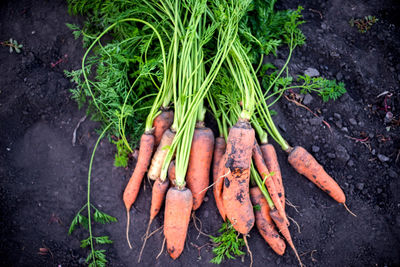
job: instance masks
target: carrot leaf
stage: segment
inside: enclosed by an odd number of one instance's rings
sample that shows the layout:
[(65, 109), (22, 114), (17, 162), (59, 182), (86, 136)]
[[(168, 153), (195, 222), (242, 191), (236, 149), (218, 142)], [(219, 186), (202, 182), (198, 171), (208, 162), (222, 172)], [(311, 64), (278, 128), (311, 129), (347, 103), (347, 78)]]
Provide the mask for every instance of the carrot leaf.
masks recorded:
[(104, 224), (112, 222), (117, 222), (117, 220), (116, 218), (98, 210), (99, 209), (96, 209), (94, 215), (94, 220), (99, 223)]
[(238, 237), (238, 233), (236, 231), (232, 226), (228, 220), (227, 222), (223, 223), (221, 227), (218, 231), (221, 235), (217, 237), (211, 236), (211, 240), (215, 247), (212, 251), (216, 256), (209, 262), (216, 264), (220, 264), (226, 258), (231, 259), (235, 259), (235, 257), (245, 255), (245, 253), (240, 249), (243, 248), (245, 244), (243, 239)]

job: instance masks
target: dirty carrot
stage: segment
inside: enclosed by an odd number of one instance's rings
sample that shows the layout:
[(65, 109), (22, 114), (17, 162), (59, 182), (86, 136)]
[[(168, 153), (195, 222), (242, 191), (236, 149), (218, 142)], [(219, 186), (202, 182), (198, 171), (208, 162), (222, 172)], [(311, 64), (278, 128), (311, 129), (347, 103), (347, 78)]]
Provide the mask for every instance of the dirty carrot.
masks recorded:
[(168, 110), (164, 109), (154, 120), (153, 123), (155, 140), (155, 144), (156, 148), (159, 145), (163, 135), (166, 130), (170, 128), (173, 122), (174, 113), (172, 110)]
[(133, 173), (124, 191), (123, 196), (123, 200), (126, 208), (127, 216), (126, 236), (128, 243), (129, 247), (132, 248), (129, 239), (129, 230), (130, 218), (129, 211), (131, 207), (135, 201), (137, 196), (140, 189), (140, 185), (149, 165), (153, 150), (154, 146), (154, 136), (151, 131), (146, 131), (141, 138), (138, 159)]
[(213, 158), (213, 181), (214, 185), (213, 188), (213, 192), (216, 203), (218, 209), (220, 214), (224, 221), (226, 220), (226, 216), (223, 205), (222, 191), (223, 187), (223, 182), (224, 180), (222, 176), (225, 174), (223, 170), (226, 169), (222, 167), (226, 164), (226, 159), (225, 155), (226, 145), (225, 138), (221, 137), (217, 137), (215, 141), (214, 153)]
[(345, 194), (337, 183), (324, 169), (316, 160), (307, 150), (300, 146), (296, 146), (289, 154), (288, 159), (289, 163), (294, 167), (296, 171), (303, 175), (332, 197), (336, 201), (344, 205), (347, 210), (353, 215), (355, 215), (349, 211), (345, 203), (346, 199)]
[(250, 190), (250, 194), (252, 202), (254, 206), (255, 213), (256, 219), (256, 225), (260, 233), (264, 239), (275, 252), (279, 255), (283, 255), (285, 251), (286, 247), (284, 240), (282, 239), (277, 231), (273, 221), (269, 214), (270, 210), (268, 203), (261, 191), (258, 187), (252, 187)]
[(184, 248), (187, 232), (189, 222), (193, 204), (193, 198), (192, 194), (189, 189), (185, 188), (172, 187), (168, 190), (166, 198), (164, 220), (164, 233), (166, 240), (167, 246), (167, 250), (171, 258), (175, 259), (179, 257), (182, 252)]
[(169, 129), (167, 129), (164, 133), (162, 137), (161, 141), (152, 159), (150, 167), (148, 173), (148, 177), (153, 180), (155, 180), (160, 177), (161, 169), (164, 162), (164, 160), (169, 150), (169, 148), (174, 138), (175, 134), (175, 133)]
[(289, 224), (287, 219), (286, 214), (280, 199), (274, 182), (271, 176), (264, 160), (263, 157), (262, 153), (259, 146), (257, 142), (255, 142), (252, 152), (254, 163), (265, 184), (267, 188), (271, 198), (276, 208), (284, 219)]
[(250, 169), (252, 149), (255, 138), (255, 133), (248, 121), (240, 118), (237, 123), (230, 129), (227, 142), (226, 154), (227, 154), (226, 168), (230, 170), (229, 174), (224, 178), (223, 199), (223, 203), (227, 217), (231, 222), (235, 230), (243, 234), (247, 234), (253, 226), (255, 221), (253, 209), (250, 199), (249, 192)]
[(274, 182), (279, 198), (280, 198), (283, 209), (285, 209), (285, 193), (282, 178), (281, 172), (278, 159), (277, 156), (276, 151), (273, 145), (268, 143), (266, 144), (261, 144), (260, 147), (261, 150), (263, 155), (263, 158), (270, 173), (273, 173), (272, 178)]
[(212, 131), (210, 128), (204, 127), (204, 122), (199, 122), (201, 123), (197, 123), (193, 136), (190, 153), (189, 160), (186, 177), (187, 186), (193, 194), (193, 210), (197, 210), (201, 205), (207, 190), (205, 190), (209, 184), (209, 176), (213, 152), (214, 146), (214, 136)]

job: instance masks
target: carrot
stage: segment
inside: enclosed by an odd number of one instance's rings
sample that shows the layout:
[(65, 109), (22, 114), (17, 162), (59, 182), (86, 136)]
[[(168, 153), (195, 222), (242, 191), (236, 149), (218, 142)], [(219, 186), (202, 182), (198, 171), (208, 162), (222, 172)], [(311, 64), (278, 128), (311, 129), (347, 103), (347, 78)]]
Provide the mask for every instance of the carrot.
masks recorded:
[(169, 129), (167, 129), (164, 133), (162, 137), (161, 141), (155, 153), (154, 154), (148, 173), (148, 177), (153, 180), (155, 180), (160, 177), (161, 171), (162, 166), (165, 158), (169, 150), (169, 148), (176, 134)]
[(152, 190), (152, 196), (150, 212), (150, 217), (146, 232), (144, 241), (139, 255), (138, 262), (140, 262), (142, 254), (146, 244), (151, 224), (154, 219), (159, 212), (164, 201), (165, 195), (169, 186), (169, 180), (167, 179), (164, 181), (158, 179), (154, 182)]
[(170, 163), (168, 170), (168, 176), (170, 183), (171, 186), (175, 186), (176, 184), (175, 167), (175, 160), (172, 160)]
[(274, 174), (272, 176), (273, 182), (274, 180), (275, 187), (282, 205), (283, 209), (285, 209), (285, 194), (284, 189), (281, 172), (278, 159), (277, 160), (277, 155), (274, 146), (271, 144), (261, 144), (260, 147), (261, 150), (263, 155), (263, 158), (269, 171)]
[(264, 160), (263, 157), (261, 150), (257, 142), (255, 142), (252, 152), (254, 163), (266, 186), (269, 194), (276, 208), (284, 219), (289, 225), (286, 215), (285, 211), (283, 207), (277, 191), (275, 185), (275, 184), (271, 176)]
[(253, 209), (249, 195), (249, 191), (250, 169), (252, 149), (255, 138), (255, 133), (250, 124), (247, 120), (239, 119), (237, 123), (230, 129), (227, 142), (227, 148), (226, 150), (227, 158), (225, 166), (228, 170), (228, 175), (224, 178), (223, 199), (223, 204), (227, 217), (233, 225), (234, 229), (243, 234), (247, 234), (253, 226), (255, 221)]
[(153, 123), (155, 140), (155, 146), (159, 145), (163, 135), (166, 130), (169, 129), (173, 122), (174, 115), (174, 111), (165, 109), (154, 119)]
[(150, 213), (150, 223), (155, 217), (159, 212), (164, 200), (167, 190), (169, 187), (169, 180), (167, 179), (164, 181), (159, 180), (161, 179), (157, 179), (153, 185), (152, 193), (152, 197)]
[(341, 188), (340, 187), (331, 176), (329, 176), (323, 168), (307, 150), (300, 146), (296, 146), (290, 153), (288, 157), (288, 161), (295, 169), (299, 173), (303, 175), (338, 202), (345, 205), (346, 198)]
[(284, 240), (280, 236), (276, 229), (273, 221), (269, 214), (270, 210), (267, 201), (261, 191), (258, 187), (252, 187), (250, 191), (251, 200), (254, 206), (258, 206), (258, 209), (255, 207), (256, 225), (260, 233), (264, 239), (270, 246), (278, 255), (283, 255), (285, 251), (286, 247)]
[(272, 210), (270, 210), (270, 215), (273, 221), (274, 221), (280, 232), (284, 237), (294, 252), (299, 262), (300, 266), (304, 266), (303, 265), (297, 251), (291, 238), (290, 232), (289, 231), (288, 226), (284, 219), (276, 209)]
[(224, 137), (217, 137), (215, 141), (214, 153), (213, 158), (213, 181), (214, 185), (213, 188), (213, 192), (216, 203), (218, 209), (220, 214), (224, 221), (226, 220), (226, 215), (224, 210), (222, 194), (223, 184), (224, 179), (221, 177), (227, 172), (223, 173), (226, 169), (224, 167), (226, 163), (226, 154), (225, 156), (226, 144)]
[(177, 187), (173, 187), (168, 190), (166, 198), (165, 210), (164, 219), (164, 233), (166, 240), (167, 246), (167, 250), (171, 258), (175, 259), (179, 257), (182, 252), (184, 248), (187, 232), (189, 222), (193, 204), (193, 197), (191, 191), (187, 188), (180, 189)]
[(129, 247), (132, 248), (129, 239), (129, 230), (130, 218), (129, 211), (131, 207), (135, 201), (137, 196), (140, 189), (140, 185), (149, 165), (151, 157), (153, 152), (154, 144), (154, 135), (150, 132), (145, 132), (141, 138), (138, 159), (135, 168), (127, 185), (124, 191), (123, 196), (123, 200), (126, 208), (127, 216), (126, 236), (128, 243)]
[(212, 130), (204, 126), (204, 122), (199, 122), (201, 123), (197, 123), (193, 136), (190, 152), (189, 160), (186, 177), (187, 186), (193, 194), (193, 210), (197, 210), (201, 205), (207, 190), (205, 190), (209, 184), (209, 176), (213, 152), (214, 146), (214, 136)]

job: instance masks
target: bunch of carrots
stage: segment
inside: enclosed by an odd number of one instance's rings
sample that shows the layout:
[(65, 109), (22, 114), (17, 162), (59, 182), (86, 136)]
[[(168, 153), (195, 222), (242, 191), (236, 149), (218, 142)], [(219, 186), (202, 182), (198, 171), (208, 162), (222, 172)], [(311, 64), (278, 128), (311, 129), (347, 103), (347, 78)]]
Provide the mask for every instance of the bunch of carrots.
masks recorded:
[[(277, 88), (277, 82), (284, 69), (278, 73), (268, 88), (262, 89), (257, 75), (261, 70), (262, 56), (257, 66), (251, 59), (246, 45), (249, 39), (256, 43), (258, 39), (240, 25), (252, 5), (252, 0), (236, 1), (203, 0), (197, 1), (187, 1), (170, 0), (156, 1), (148, 0), (140, 3), (146, 11), (141, 19), (134, 17), (121, 19), (113, 24), (97, 37), (88, 51), (111, 29), (123, 23), (141, 23), (152, 35), (151, 41), (159, 52), (161, 80), (151, 79), (158, 91), (145, 122), (145, 130), (141, 137), (136, 165), (123, 194), (127, 217), (126, 236), (129, 248), (130, 210), (136, 199), (145, 175), (153, 181), (150, 213), (146, 237), (149, 233), (152, 222), (164, 206), (164, 234), (168, 253), (175, 260), (183, 251), (190, 219), (201, 205), (208, 189), (212, 187), (217, 208), (224, 221), (229, 221), (234, 229), (243, 236), (246, 243), (246, 237), (255, 224), (264, 239), (277, 254), (283, 255), (286, 249), (285, 240), (295, 253), (300, 265), (302, 264), (289, 232), (289, 221), (285, 211), (285, 191), (275, 148), (268, 141), (270, 136), (288, 155), (288, 161), (296, 171), (303, 175), (347, 208), (345, 195), (337, 183), (325, 171), (312, 155), (300, 146), (291, 147), (279, 132), (272, 119), (270, 108), (283, 94), (287, 87)], [(287, 27), (291, 52), (296, 45), (293, 41), (296, 37), (298, 23), (295, 18)], [(204, 122), (207, 110), (212, 114), (218, 125), (218, 138)], [(126, 120), (122, 115), (118, 125), (123, 140), (127, 143), (124, 131)], [(132, 85), (125, 100), (124, 106), (133, 89)], [(146, 243), (147, 236), (143, 243), (142, 252)], [(139, 77), (133, 84), (140, 83)], [(213, 180), (210, 186), (210, 172)]]

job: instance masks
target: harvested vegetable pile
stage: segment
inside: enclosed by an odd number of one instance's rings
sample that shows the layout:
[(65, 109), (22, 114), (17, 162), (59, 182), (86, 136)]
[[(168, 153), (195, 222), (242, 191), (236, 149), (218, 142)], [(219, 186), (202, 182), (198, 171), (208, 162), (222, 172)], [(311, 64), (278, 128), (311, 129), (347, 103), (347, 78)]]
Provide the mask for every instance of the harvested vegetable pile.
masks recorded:
[[(304, 44), (305, 38), (298, 26), (303, 23), (300, 6), (297, 10), (275, 11), (275, 1), (171, 1), (94, 1), (70, 0), (69, 5), (71, 13), (85, 15), (88, 19), (82, 29), (74, 25), (69, 25), (77, 38), (82, 37), (86, 49), (81, 69), (65, 73), (78, 85), (72, 92), (75, 99), (82, 105), (86, 104), (92, 119), (102, 123), (101, 134), (94, 149), (89, 167), (87, 203), (79, 210), (70, 227), (70, 235), (78, 224), (88, 228), (90, 236), (82, 241), (82, 246), (91, 248), (86, 262), (93, 266), (106, 266), (105, 250), (97, 250), (95, 245), (113, 242), (106, 236), (97, 237), (93, 235), (92, 220), (102, 223), (113, 222), (115, 218), (100, 211), (90, 200), (91, 169), (98, 142), (106, 135), (116, 145), (115, 166), (126, 167), (137, 143), (139, 149), (135, 168), (123, 194), (127, 218), (126, 232), (127, 248), (132, 247), (130, 238), (145, 234), (142, 251), (150, 235), (151, 223), (160, 212), (164, 211), (164, 232), (166, 248), (171, 258), (176, 259), (183, 253), (190, 219), (197, 225), (196, 210), (200, 208), (207, 190), (213, 186), (214, 198), (223, 222), (221, 238), (209, 236), (215, 243), (213, 263), (220, 263), (224, 258), (243, 255), (241, 248), (245, 245), (251, 258), (252, 254), (247, 241), (248, 234), (255, 225), (275, 253), (283, 256), (286, 248), (285, 239), (302, 267), (301, 258), (296, 249), (289, 231), (290, 221), (297, 222), (286, 215), (285, 180), (281, 175), (275, 149), (269, 142), (272, 138), (279, 148), (287, 152), (290, 165), (347, 209), (345, 196), (339, 185), (305, 149), (288, 143), (280, 133), (273, 120), (273, 105), (283, 96), (316, 91), (325, 101), (335, 100), (345, 92), (344, 83), (306, 76), (290, 77), (287, 65), (295, 48)], [(130, 210), (136, 199), (146, 172), (148, 180), (153, 180), (150, 216), (146, 233), (131, 233)], [(265, 56), (276, 53), (281, 46), (288, 46), (289, 53), (284, 65), (279, 69), (271, 63), (264, 62)], [(206, 126), (206, 113), (212, 116), (217, 126), (214, 132)], [(207, 235), (198, 228), (200, 234)]]

